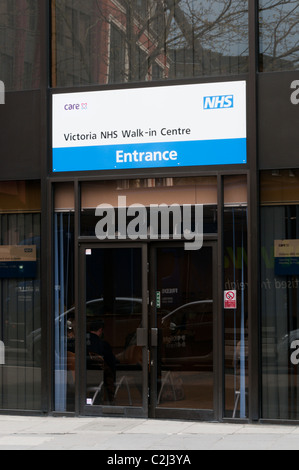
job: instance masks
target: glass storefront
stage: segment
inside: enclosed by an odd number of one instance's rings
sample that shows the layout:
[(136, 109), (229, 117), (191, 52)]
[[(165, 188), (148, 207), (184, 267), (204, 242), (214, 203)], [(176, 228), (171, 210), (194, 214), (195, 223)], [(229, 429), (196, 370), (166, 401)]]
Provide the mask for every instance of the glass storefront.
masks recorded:
[[(103, 414), (115, 409), (120, 413), (145, 413), (150, 403), (152, 414), (164, 415), (171, 411), (194, 410), (200, 416), (212, 418), (216, 410), (218, 397), (223, 392), (225, 417), (248, 418), (248, 318), (247, 295), (248, 284), (247, 233), (247, 175), (221, 177), (223, 188), (223, 233), (218, 230), (218, 180), (216, 176), (95, 181), (84, 181), (79, 184), (80, 204), (80, 227), (78, 232), (80, 245), (79, 280), (74, 278), (75, 230), (75, 200), (73, 183), (54, 183), (54, 251), (55, 411), (75, 411), (77, 393), (84, 414)], [(119, 222), (128, 208), (136, 210), (142, 206), (147, 216), (155, 203), (178, 207), (203, 205), (203, 232), (205, 239), (201, 250), (187, 251), (177, 235), (174, 219), (170, 219), (170, 231), (166, 238), (162, 222), (152, 240), (151, 225), (146, 224), (144, 233), (132, 240)], [(223, 237), (223, 291), (236, 291), (237, 301), (236, 305), (224, 310), (218, 308), (217, 292), (219, 268), (217, 262), (217, 239), (221, 233)], [(98, 205), (114, 211), (116, 223), (110, 233), (105, 218), (106, 239), (97, 240), (96, 227), (99, 220)], [(75, 282), (79, 282), (78, 311), (75, 307)], [(224, 338), (219, 337), (217, 325), (221, 324), (223, 315)], [(222, 367), (224, 382), (219, 384), (217, 377)], [(126, 220), (128, 226), (134, 222), (133, 211)], [(219, 345), (223, 345), (223, 354), (219, 354)]]
[(0, 328), (0, 409), (21, 410), (41, 410), (41, 334), (40, 283), (40, 183), (19, 181), (17, 182), (0, 182)]
[(299, 279), (298, 245), (299, 233), (299, 170), (274, 170), (261, 173), (261, 306), (262, 388), (262, 417), (268, 419), (298, 420), (299, 416), (298, 334), (299, 328), (299, 297), (298, 293)]
[(65, 87), (98, 84), (114, 84), (218, 75), (234, 75), (248, 72), (248, 0), (212, 1), (202, 0), (189, 2), (189, 0), (160, 2), (149, 0), (122, 0), (116, 3), (99, 0), (52, 0), (52, 87)]

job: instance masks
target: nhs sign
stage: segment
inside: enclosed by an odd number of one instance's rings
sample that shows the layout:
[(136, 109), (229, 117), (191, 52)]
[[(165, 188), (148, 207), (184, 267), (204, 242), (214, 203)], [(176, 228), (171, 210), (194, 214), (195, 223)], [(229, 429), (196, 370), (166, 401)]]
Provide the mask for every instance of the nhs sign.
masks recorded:
[(205, 96), (203, 100), (203, 106), (205, 110), (212, 109), (222, 109), (233, 108), (234, 106), (234, 96), (232, 95), (221, 95), (219, 96)]
[[(52, 97), (52, 172), (99, 171), (121, 171), (160, 168), (180, 168), (218, 165), (247, 164), (247, 89), (245, 80), (231, 81), (141, 87), (125, 89), (86, 91), (71, 93), (54, 93)], [(141, 101), (146, 112), (136, 113)]]

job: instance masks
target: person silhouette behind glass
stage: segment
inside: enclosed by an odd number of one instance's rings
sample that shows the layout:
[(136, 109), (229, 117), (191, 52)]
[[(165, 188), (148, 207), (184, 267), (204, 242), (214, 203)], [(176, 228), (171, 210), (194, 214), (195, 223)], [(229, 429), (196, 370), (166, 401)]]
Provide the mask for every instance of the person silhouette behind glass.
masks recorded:
[(103, 339), (104, 322), (98, 321), (91, 323), (89, 333), (87, 333), (87, 367), (103, 370), (104, 388), (107, 394), (109, 405), (114, 403), (116, 368), (116, 360), (109, 343)]

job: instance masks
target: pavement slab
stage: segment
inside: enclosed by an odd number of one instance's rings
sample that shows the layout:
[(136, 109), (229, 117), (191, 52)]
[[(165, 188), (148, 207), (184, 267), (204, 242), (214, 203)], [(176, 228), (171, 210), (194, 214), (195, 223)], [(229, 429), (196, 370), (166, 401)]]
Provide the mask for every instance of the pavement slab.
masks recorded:
[(166, 453), (195, 452), (206, 450), (299, 450), (299, 426), (289, 425), (221, 423), (169, 420), (163, 420), (105, 417), (82, 417), (32, 417), (0, 415), (0, 450), (102, 450), (101, 458), (105, 459), (117, 452), (136, 453), (145, 451), (153, 453), (158, 452)]

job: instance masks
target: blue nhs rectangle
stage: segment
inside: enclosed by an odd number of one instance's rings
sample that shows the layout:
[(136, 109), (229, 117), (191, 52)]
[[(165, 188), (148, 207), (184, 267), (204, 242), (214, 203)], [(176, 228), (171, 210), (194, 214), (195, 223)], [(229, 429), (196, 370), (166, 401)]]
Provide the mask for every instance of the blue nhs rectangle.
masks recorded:
[(212, 109), (222, 109), (233, 108), (234, 106), (234, 96), (232, 95), (221, 95), (219, 96), (208, 96), (204, 97), (203, 106), (205, 110)]

